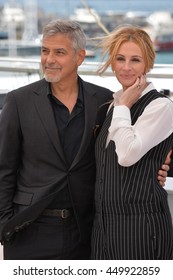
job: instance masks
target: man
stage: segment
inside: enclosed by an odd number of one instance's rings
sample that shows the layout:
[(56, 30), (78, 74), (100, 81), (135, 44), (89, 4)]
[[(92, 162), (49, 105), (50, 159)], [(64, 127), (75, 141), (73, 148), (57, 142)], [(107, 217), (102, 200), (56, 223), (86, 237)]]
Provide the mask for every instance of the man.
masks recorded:
[(0, 239), (4, 245), (4, 259), (90, 259), (90, 237), (93, 218), (93, 205), (95, 174), (94, 143), (94, 136), (93, 129), (96, 124), (97, 109), (112, 98), (112, 92), (107, 89), (91, 84), (82, 80), (77, 73), (78, 68), (85, 59), (85, 35), (78, 24), (72, 21), (58, 20), (49, 24), (44, 28), (42, 45), (41, 62), (45, 78), (34, 83), (10, 92), (7, 96), (0, 118)]

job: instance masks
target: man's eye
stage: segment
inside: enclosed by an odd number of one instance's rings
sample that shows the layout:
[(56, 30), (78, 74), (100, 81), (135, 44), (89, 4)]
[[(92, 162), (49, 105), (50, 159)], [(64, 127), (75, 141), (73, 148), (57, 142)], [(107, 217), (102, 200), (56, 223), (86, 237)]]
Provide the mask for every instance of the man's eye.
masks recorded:
[(64, 54), (64, 51), (60, 51), (60, 50), (55, 53), (62, 55)]
[(42, 52), (45, 53), (48, 51), (46, 49), (42, 49)]

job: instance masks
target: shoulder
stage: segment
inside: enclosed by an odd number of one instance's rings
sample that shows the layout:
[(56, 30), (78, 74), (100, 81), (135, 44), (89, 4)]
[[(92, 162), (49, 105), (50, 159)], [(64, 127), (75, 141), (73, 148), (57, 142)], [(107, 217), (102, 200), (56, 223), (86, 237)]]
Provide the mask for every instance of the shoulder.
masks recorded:
[(113, 92), (107, 88), (102, 86), (100, 86), (90, 82), (88, 82), (79, 77), (80, 80), (83, 86), (84, 90), (90, 92), (88, 93), (94, 94), (99, 97), (102, 98), (106, 98), (106, 100), (111, 100), (113, 99), (112, 94), (113, 96)]
[(104, 91), (111, 93), (112, 95), (113, 92), (107, 88), (93, 83), (82, 80), (82, 81), (85, 86), (91, 87), (91, 88), (96, 90), (99, 91), (103, 91), (106, 92)]
[(166, 96), (161, 93), (157, 92), (155, 96), (155, 98), (151, 99), (147, 107), (146, 106), (146, 111), (150, 110), (151, 114), (158, 112), (159, 114), (164, 116), (165, 119), (166, 115), (168, 116), (172, 115), (173, 118), (173, 100), (167, 96)]
[(42, 79), (34, 82), (21, 87), (13, 90), (10, 92), (9, 93), (9, 94), (18, 95), (22, 94), (24, 95), (28, 93), (31, 93), (33, 91), (38, 91), (42, 88), (44, 87), (45, 89), (47, 82), (44, 80), (46, 79)]
[(4, 103), (3, 107), (8, 104), (8, 106), (13, 106), (13, 104), (20, 105), (24, 104), (28, 104), (28, 106), (30, 102), (33, 102), (33, 99), (34, 93), (38, 93), (46, 92), (47, 90), (47, 83), (44, 78), (41, 80), (37, 81), (21, 87), (13, 90), (7, 93), (7, 94), (5, 97)]

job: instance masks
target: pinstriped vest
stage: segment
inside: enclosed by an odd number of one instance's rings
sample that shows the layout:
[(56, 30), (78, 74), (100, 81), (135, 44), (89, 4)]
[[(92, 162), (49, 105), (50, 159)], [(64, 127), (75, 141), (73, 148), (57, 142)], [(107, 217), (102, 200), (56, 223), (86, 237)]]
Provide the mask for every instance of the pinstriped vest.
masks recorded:
[[(167, 193), (159, 184), (157, 180), (157, 174), (169, 151), (173, 145), (173, 134), (172, 134), (158, 145), (154, 147), (148, 152), (136, 163), (132, 166), (128, 167), (119, 166), (115, 149), (115, 143), (111, 140), (107, 148), (105, 148), (108, 130), (111, 122), (113, 109), (112, 107), (108, 113), (101, 130), (97, 138), (96, 145), (96, 164), (97, 170), (95, 194), (96, 210), (98, 212), (104, 210), (104, 213), (127, 214), (144, 213), (164, 211), (165, 207), (167, 208)], [(159, 97), (167, 97), (154, 90), (152, 90), (142, 97), (132, 106), (131, 111), (132, 124), (134, 124), (145, 108), (151, 101)]]

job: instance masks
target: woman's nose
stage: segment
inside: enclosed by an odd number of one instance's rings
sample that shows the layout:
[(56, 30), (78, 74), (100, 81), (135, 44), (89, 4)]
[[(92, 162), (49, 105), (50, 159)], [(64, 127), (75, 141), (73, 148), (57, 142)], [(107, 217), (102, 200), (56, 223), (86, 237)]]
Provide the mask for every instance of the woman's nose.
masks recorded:
[(124, 65), (124, 69), (130, 69), (131, 67), (130, 62), (129, 61), (125, 61), (123, 67)]

